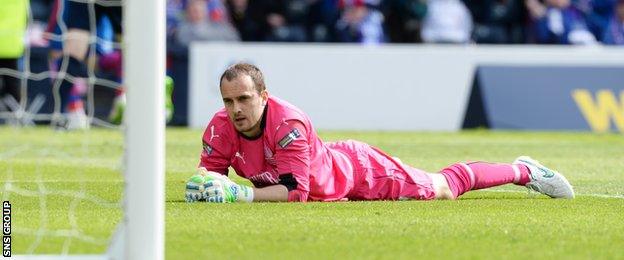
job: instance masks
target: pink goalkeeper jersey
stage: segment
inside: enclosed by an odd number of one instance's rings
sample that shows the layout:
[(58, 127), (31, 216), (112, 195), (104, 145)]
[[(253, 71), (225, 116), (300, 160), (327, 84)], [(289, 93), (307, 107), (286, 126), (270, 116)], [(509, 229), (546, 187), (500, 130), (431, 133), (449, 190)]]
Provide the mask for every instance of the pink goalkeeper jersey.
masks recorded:
[(353, 176), (353, 167), (347, 155), (337, 150), (329, 148), (319, 139), (308, 117), (301, 110), (281, 99), (270, 95), (263, 119), (263, 132), (261, 136), (255, 139), (250, 139), (238, 133), (229, 119), (226, 110), (222, 109), (216, 113), (203, 134), (203, 150), (201, 154), (200, 166), (204, 167), (211, 171), (227, 174), (229, 165), (233, 168), (239, 176), (248, 179), (257, 187), (263, 187), (278, 184), (284, 184), (289, 190), (288, 201), (305, 201), (309, 200), (328, 201), (339, 200), (345, 197), (350, 192), (354, 185)]

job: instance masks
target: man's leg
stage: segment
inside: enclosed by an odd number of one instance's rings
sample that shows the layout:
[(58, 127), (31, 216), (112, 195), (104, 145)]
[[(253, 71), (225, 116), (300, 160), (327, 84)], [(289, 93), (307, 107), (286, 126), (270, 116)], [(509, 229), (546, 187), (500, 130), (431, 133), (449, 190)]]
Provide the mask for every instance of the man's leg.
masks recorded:
[(453, 194), (452, 190), (449, 186), (448, 182), (444, 175), (440, 174), (436, 174), (428, 173), (426, 174), (431, 178), (435, 195), (435, 199), (452, 199), (456, 198)]
[(88, 120), (85, 112), (83, 99), (87, 89), (86, 82), (88, 75), (88, 70), (85, 62), (89, 47), (90, 30), (88, 4), (71, 1), (67, 1), (65, 9), (65, 22), (68, 28), (65, 40), (63, 44), (63, 58), (67, 65), (66, 73), (73, 77), (73, 83), (64, 78), (60, 86), (61, 106), (61, 110), (67, 114), (68, 120), (65, 126), (68, 129), (79, 129), (88, 128)]
[[(512, 164), (482, 162), (458, 163), (441, 170), (441, 175), (445, 177), (446, 183), (452, 194), (453, 198), (456, 198), (465, 192), (508, 184), (514, 184), (528, 187), (539, 192), (554, 198), (574, 198), (574, 193), (572, 187), (564, 176), (543, 166), (536, 161), (524, 156), (519, 158)], [(444, 183), (440, 189), (445, 188)]]
[(403, 200), (407, 199), (426, 200), (436, 199), (437, 193), (434, 188), (434, 181), (439, 181), (439, 179), (434, 180), (424, 171), (414, 168), (402, 163), (400, 159), (390, 156), (381, 150), (364, 143), (356, 141), (346, 141), (332, 144), (332, 148), (340, 150), (347, 153), (352, 159), (354, 170), (354, 185), (353, 189), (346, 197), (351, 200)]
[(83, 99), (87, 91), (87, 84), (86, 79), (88, 76), (85, 60), (89, 44), (89, 32), (85, 30), (72, 28), (68, 31), (66, 40), (63, 47), (63, 53), (68, 62), (67, 73), (73, 77), (73, 83), (67, 80), (63, 81), (60, 89), (62, 109), (68, 116), (68, 121), (66, 125), (67, 129), (81, 129), (88, 128), (88, 123), (85, 112)]
[(65, 41), (63, 50), (65, 54), (81, 62), (84, 61), (88, 51), (89, 43), (90, 31), (79, 28), (72, 28), (68, 30), (67, 35), (66, 41)]
[(454, 198), (456, 198), (464, 193), (469, 191), (487, 188), (511, 183), (524, 186), (529, 180), (529, 171), (526, 166), (518, 164), (506, 164), (482, 162), (471, 162), (469, 163), (460, 163), (454, 164), (442, 170), (441, 174), (446, 180)]

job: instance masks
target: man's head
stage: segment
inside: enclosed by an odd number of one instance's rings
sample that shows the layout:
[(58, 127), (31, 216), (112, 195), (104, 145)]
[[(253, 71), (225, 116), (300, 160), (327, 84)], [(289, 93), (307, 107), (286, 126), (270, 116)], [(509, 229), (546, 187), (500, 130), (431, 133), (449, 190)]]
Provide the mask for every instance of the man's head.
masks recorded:
[(260, 128), (262, 116), (268, 97), (262, 73), (256, 66), (245, 63), (238, 63), (229, 67), (222, 75), (220, 81), (220, 89), (225, 108), (231, 121), (234, 125), (237, 131), (248, 137), (253, 137), (259, 135), (263, 130)]
[(620, 22), (624, 22), (624, 0), (618, 0), (616, 3), (615, 11), (616, 15), (616, 17)]
[(547, 0), (545, 1), (547, 5), (547, 6), (559, 9), (564, 9), (570, 6), (571, 3), (570, 0)]
[(189, 22), (195, 24), (200, 23), (206, 20), (207, 14), (207, 8), (206, 6), (207, 4), (205, 0), (191, 0), (187, 3), (186, 12), (186, 17)]

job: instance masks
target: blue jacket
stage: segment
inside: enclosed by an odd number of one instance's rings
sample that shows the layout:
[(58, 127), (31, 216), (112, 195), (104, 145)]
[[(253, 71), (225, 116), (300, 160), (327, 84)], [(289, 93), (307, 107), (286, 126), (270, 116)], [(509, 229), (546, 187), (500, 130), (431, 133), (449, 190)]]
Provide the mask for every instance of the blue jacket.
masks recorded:
[(579, 29), (587, 30), (586, 23), (582, 17), (574, 8), (570, 7), (563, 9), (559, 9), (562, 18), (561, 20), (563, 26), (562, 30), (558, 32), (553, 25), (549, 22), (550, 17), (556, 15), (555, 13), (558, 9), (549, 7), (545, 16), (535, 21), (534, 28), (536, 42), (543, 44), (570, 44), (568, 36), (571, 31)]

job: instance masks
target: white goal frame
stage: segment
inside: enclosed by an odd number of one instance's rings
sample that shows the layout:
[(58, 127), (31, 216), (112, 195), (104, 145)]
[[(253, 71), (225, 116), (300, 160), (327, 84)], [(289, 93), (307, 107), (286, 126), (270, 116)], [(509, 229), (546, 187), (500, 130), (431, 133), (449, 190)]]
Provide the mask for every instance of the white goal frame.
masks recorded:
[(125, 259), (164, 259), (164, 167), (165, 124), (164, 97), (165, 75), (165, 24), (165, 0), (124, 0), (123, 11), (124, 81), (127, 85), (127, 104), (124, 117), (126, 126), (125, 133), (125, 172), (124, 207), (123, 230), (125, 230), (123, 255)]

